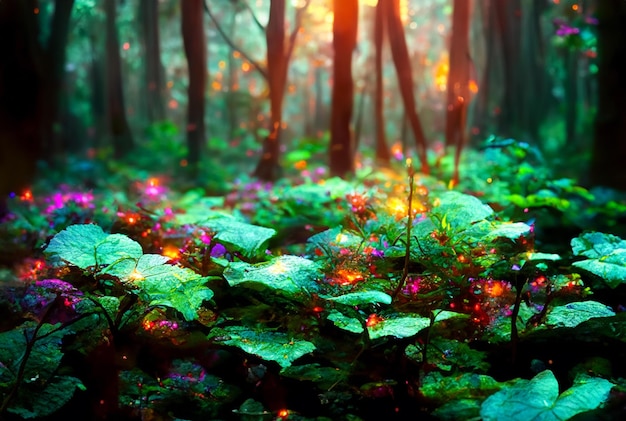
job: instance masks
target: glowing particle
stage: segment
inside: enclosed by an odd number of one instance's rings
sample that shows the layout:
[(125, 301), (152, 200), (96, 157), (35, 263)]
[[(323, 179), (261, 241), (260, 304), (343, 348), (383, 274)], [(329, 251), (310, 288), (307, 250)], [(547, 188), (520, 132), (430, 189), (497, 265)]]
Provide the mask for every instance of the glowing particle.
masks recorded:
[(125, 42), (123, 45), (123, 49), (126, 51), (130, 49), (130, 44), (129, 42)]
[(286, 419), (289, 415), (289, 411), (286, 409), (282, 409), (278, 411), (278, 418), (282, 419)]
[(383, 321), (383, 319), (379, 316), (376, 314), (370, 314), (366, 322), (366, 326), (369, 327), (373, 327)]
[(137, 270), (135, 269), (130, 273), (129, 278), (134, 281), (137, 281), (145, 279), (145, 277)]

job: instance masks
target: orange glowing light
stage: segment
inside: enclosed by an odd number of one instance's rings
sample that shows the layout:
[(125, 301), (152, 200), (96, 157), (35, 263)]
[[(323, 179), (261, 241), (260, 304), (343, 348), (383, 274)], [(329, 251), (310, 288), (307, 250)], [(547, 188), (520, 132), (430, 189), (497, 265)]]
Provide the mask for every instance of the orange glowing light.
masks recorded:
[(25, 201), (31, 201), (33, 200), (33, 196), (31, 190), (28, 190), (28, 189), (24, 191), (20, 197), (20, 200)]
[(250, 63), (246, 62), (243, 62), (241, 67), (244, 72), (246, 72), (250, 71), (251, 67)]
[(449, 71), (449, 65), (447, 56), (442, 56), (439, 61), (435, 68), (435, 84), (438, 90), (442, 92), (446, 91), (447, 87), (447, 83)]
[(307, 165), (307, 161), (305, 160), (301, 160), (294, 163), (294, 168), (300, 171), (306, 169)]
[(174, 100), (176, 99), (171, 99), (168, 103), (168, 107), (171, 109), (177, 109), (178, 107), (178, 101)]
[(369, 327), (373, 327), (383, 321), (383, 318), (379, 316), (376, 314), (370, 314), (366, 322), (366, 326)]
[(339, 284), (344, 286), (352, 284), (356, 282), (363, 281), (364, 279), (363, 275), (359, 272), (355, 270), (345, 269), (340, 269), (335, 272), (338, 278)]
[(287, 409), (283, 409), (279, 411), (278, 412), (278, 417), (284, 419), (288, 417), (289, 415), (289, 411)]
[(217, 91), (221, 90), (222, 86), (222, 84), (218, 81), (213, 81), (212, 84), (212, 88)]
[(123, 49), (126, 51), (130, 49), (130, 44), (129, 42), (125, 42), (123, 45)]
[(180, 252), (178, 248), (174, 246), (170, 245), (168, 245), (163, 248), (162, 253), (165, 256), (171, 259), (176, 259), (180, 258)]
[(573, 6), (572, 4), (572, 10), (577, 11), (578, 11), (579, 7), (578, 4), (574, 4)]
[(181, 167), (186, 167), (188, 165), (188, 161), (185, 159), (181, 159), (180, 164)]
[(221, 60), (220, 62), (219, 60), (218, 67), (221, 69), (225, 69), (226, 65), (226, 62), (223, 60)]
[(237, 51), (234, 51), (233, 53), (233, 57), (235, 58), (239, 58), (241, 57), (241, 53)]
[(491, 284), (487, 291), (489, 295), (493, 297), (497, 297), (501, 296), (504, 292), (505, 290), (501, 283), (499, 282), (493, 282), (495, 283)]
[(136, 222), (136, 218), (134, 216), (130, 216), (127, 218), (127, 222), (130, 224), (134, 224)]
[(474, 93), (474, 94), (478, 92), (478, 85), (476, 81), (474, 80), (470, 80), (469, 83), (469, 88), (470, 92)]

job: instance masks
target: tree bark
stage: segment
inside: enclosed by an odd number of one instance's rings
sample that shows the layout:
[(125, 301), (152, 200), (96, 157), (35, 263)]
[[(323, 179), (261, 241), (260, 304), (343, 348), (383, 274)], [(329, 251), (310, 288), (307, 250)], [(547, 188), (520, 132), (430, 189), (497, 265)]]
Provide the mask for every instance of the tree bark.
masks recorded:
[(384, 106), (383, 65), (382, 67), (383, 51), (383, 43), (385, 28), (385, 15), (384, 0), (379, 0), (375, 9), (374, 35), (375, 57), (375, 85), (374, 104), (376, 139), (376, 162), (387, 167), (390, 164), (391, 156), (389, 148), (387, 144), (385, 129), (385, 122), (383, 110)]
[(43, 113), (43, 142), (45, 146), (45, 158), (53, 163), (55, 157), (64, 154), (60, 130), (60, 119), (63, 113), (61, 105), (61, 94), (64, 83), (64, 79), (66, 59), (66, 52), (70, 21), (74, 0), (55, 0), (54, 11), (51, 23), (51, 29), (43, 60), (47, 70), (45, 74), (45, 99)]
[(329, 156), (329, 169), (332, 176), (346, 177), (354, 172), (354, 151), (350, 127), (353, 107), (354, 85), (352, 75), (352, 55), (356, 46), (358, 23), (358, 0), (334, 0), (333, 41), (334, 55), (332, 99)]
[(425, 174), (430, 173), (427, 158), (427, 143), (419, 117), (416, 111), (416, 105), (415, 96), (413, 91), (414, 87), (410, 62), (403, 26), (401, 21), (399, 5), (399, 0), (379, 0), (386, 6), (385, 11), (387, 19), (387, 26), (392, 55), (399, 83), (402, 98), (409, 122), (415, 138), (417, 152), (421, 163), (421, 172)]
[(188, 151), (187, 162), (192, 179), (197, 177), (200, 160), (205, 144), (205, 124), (204, 120), (205, 110), (205, 96), (207, 73), (207, 63), (206, 40), (203, 22), (203, 5), (202, 0), (181, 0), (182, 16), (181, 26), (185, 53), (188, 65), (188, 73), (189, 77), (188, 90), (187, 123), (186, 130)]
[(270, 11), (268, 23), (266, 29), (267, 63), (268, 82), (270, 103), (270, 121), (269, 134), (264, 138), (261, 158), (254, 172), (255, 176), (266, 181), (273, 181), (280, 178), (282, 172), (279, 164), (281, 127), (282, 123), (282, 108), (287, 76), (287, 62), (285, 54), (285, 21), (286, 7), (285, 0), (272, 0), (270, 4)]
[(626, 172), (622, 171), (626, 157), (626, 107), (624, 103), (626, 96), (626, 85), (623, 80), (626, 73), (626, 2), (619, 0), (606, 0), (597, 3), (598, 31), (597, 47), (598, 51), (598, 105), (595, 123), (594, 143), (592, 153), (591, 180), (593, 184), (611, 187), (626, 191)]
[(116, 18), (116, 0), (105, 0), (106, 30), (106, 49), (107, 61), (106, 65), (107, 93), (107, 109), (109, 124), (109, 134), (112, 140), (114, 152), (114, 157), (117, 159), (124, 158), (134, 147), (134, 142), (126, 114), (124, 99), (118, 36), (115, 22)]
[(165, 85), (165, 81), (164, 70), (160, 55), (160, 39), (158, 13), (158, 8), (159, 2), (152, 0), (141, 0), (140, 4), (141, 24), (145, 55), (144, 74), (146, 108), (148, 123), (154, 123), (165, 119), (164, 89)]
[(446, 119), (445, 142), (446, 146), (455, 146), (455, 163), (452, 184), (456, 185), (459, 181), (459, 174), (458, 170), (460, 155), (466, 141), (466, 121), (468, 104), (470, 99), (469, 86), (470, 69), (471, 63), (469, 52), (469, 30), (470, 0), (454, 0), (453, 7), (452, 28), (449, 58), (449, 71), (447, 83), (447, 96)]
[(33, 12), (37, 2), (29, 0), (5, 0), (0, 2), (0, 67), (0, 218), (6, 213), (6, 198), (11, 193), (20, 194), (31, 182), (35, 174), (36, 162), (40, 156), (42, 144), (41, 124), (42, 120), (44, 78), (40, 61), (41, 53), (38, 41), (38, 30), (37, 17)]

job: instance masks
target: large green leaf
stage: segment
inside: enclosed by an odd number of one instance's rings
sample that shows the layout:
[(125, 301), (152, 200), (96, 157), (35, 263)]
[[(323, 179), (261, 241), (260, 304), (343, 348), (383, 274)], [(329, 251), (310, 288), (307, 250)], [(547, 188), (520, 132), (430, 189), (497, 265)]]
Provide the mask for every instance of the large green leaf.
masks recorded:
[(584, 270), (602, 278), (609, 287), (615, 288), (621, 284), (626, 282), (626, 249), (621, 249), (610, 252), (611, 253), (598, 259), (596, 258), (575, 262), (574, 261), (573, 266)]
[(480, 414), (484, 421), (525, 421), (529, 420), (546, 421), (556, 421), (567, 420), (578, 414), (592, 410), (596, 408), (606, 401), (613, 384), (607, 380), (585, 376), (581, 376), (576, 379), (573, 386), (559, 395), (559, 386), (554, 375), (549, 369), (540, 373), (531, 380), (520, 380), (512, 386), (504, 388), (488, 398), (482, 404)]
[[(433, 364), (443, 371), (449, 371), (455, 368), (467, 371), (471, 369), (475, 371), (486, 372), (489, 367), (489, 363), (485, 362), (486, 353), (481, 351), (471, 349), (467, 343), (461, 342), (456, 340), (437, 337), (431, 340), (427, 349), (428, 356), (427, 360), (429, 364)], [(406, 357), (420, 363), (423, 361), (423, 345), (419, 344), (409, 344), (405, 350)]]
[(571, 240), (571, 245), (574, 255), (598, 259), (605, 257), (619, 250), (626, 250), (626, 241), (614, 235), (597, 232), (591, 232), (582, 234), (578, 237)]
[(391, 296), (381, 291), (372, 290), (374, 291), (365, 291), (350, 293), (335, 297), (321, 296), (326, 299), (338, 303), (352, 306), (356, 306), (364, 304), (382, 303), (383, 304), (391, 304), (392, 300)]
[(276, 230), (246, 223), (238, 221), (232, 218), (219, 218), (215, 219), (210, 219), (200, 222), (199, 225), (209, 228), (216, 233), (215, 238), (224, 244), (229, 246), (233, 249), (240, 252), (245, 256), (251, 258), (257, 257), (263, 254), (266, 250), (270, 239), (276, 235)]
[(82, 224), (80, 225), (71, 225), (54, 236), (45, 250), (45, 253), (59, 258), (83, 269), (91, 267), (101, 267), (124, 259), (141, 257), (142, 251), (140, 244), (121, 234), (106, 234), (99, 226), (91, 224)]
[(283, 255), (275, 258), (270, 261), (253, 265), (242, 262), (233, 262), (225, 269), (223, 274), (230, 286), (245, 286), (251, 288), (269, 288), (290, 296), (294, 296), (303, 293), (307, 295), (318, 290), (319, 286), (316, 281), (321, 275), (317, 263), (303, 257), (288, 255)]
[(429, 318), (416, 315), (410, 315), (406, 316), (394, 316), (389, 318), (383, 319), (377, 323), (367, 327), (371, 339), (376, 339), (387, 336), (393, 336), (397, 338), (404, 338), (413, 336), (423, 329), (430, 325), (430, 320)]
[(189, 269), (165, 263), (170, 259), (164, 256), (153, 254), (146, 254), (137, 259), (129, 259), (118, 262), (106, 269), (105, 273), (115, 276), (124, 282), (129, 283), (139, 291), (140, 296), (152, 305), (161, 305), (171, 307), (182, 313), (186, 320), (193, 320), (197, 318), (197, 311), (204, 300), (210, 300), (213, 296), (213, 291), (204, 284), (210, 279), (205, 278)]
[(265, 360), (277, 362), (282, 367), (288, 367), (297, 359), (304, 355), (314, 351), (316, 348), (314, 344), (305, 340), (296, 339), (286, 333), (273, 331), (268, 329), (257, 329), (253, 330), (243, 326), (229, 326), (222, 328), (213, 328), (209, 337), (223, 344), (237, 347), (247, 353), (256, 355)]
[(363, 332), (364, 330), (362, 323), (358, 319), (351, 317), (346, 316), (342, 313), (336, 310), (331, 310), (328, 316), (328, 320), (332, 321), (336, 327), (350, 332), (359, 334)]
[(581, 302), (574, 302), (553, 308), (548, 314), (546, 320), (546, 325), (557, 327), (574, 327), (592, 318), (601, 317), (607, 317), (614, 316), (615, 312), (609, 307), (601, 303), (593, 301), (585, 301)]
[(420, 394), (436, 403), (442, 403), (460, 399), (483, 399), (502, 388), (503, 384), (498, 382), (490, 376), (473, 373), (464, 373), (459, 375), (445, 376), (439, 372), (435, 371), (426, 375), (420, 388)]
[(84, 389), (84, 385), (78, 378), (70, 376), (54, 376), (49, 381), (42, 383), (40, 387), (35, 388), (29, 387), (23, 387), (19, 389), (16, 400), (8, 409), (9, 412), (16, 414), (26, 419), (44, 417), (53, 414), (64, 406), (72, 397), (77, 388)]
[(491, 228), (482, 238), (483, 241), (492, 241), (501, 238), (516, 239), (521, 236), (527, 235), (530, 231), (531, 227), (527, 224), (522, 222), (518, 222), (512, 223), (506, 222), (496, 221), (491, 223)]
[(438, 205), (432, 208), (432, 213), (440, 218), (442, 225), (450, 226), (453, 231), (469, 228), (472, 224), (490, 217), (494, 212), (489, 206), (484, 204), (477, 198), (473, 196), (454, 191), (447, 191), (439, 196), (439, 201), (434, 203)]

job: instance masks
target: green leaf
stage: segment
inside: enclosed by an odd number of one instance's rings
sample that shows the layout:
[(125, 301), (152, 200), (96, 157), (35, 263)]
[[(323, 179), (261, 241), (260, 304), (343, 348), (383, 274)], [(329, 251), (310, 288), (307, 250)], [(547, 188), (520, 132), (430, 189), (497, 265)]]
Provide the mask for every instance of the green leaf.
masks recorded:
[(335, 384), (348, 377), (347, 374), (342, 370), (338, 368), (321, 366), (317, 363), (303, 365), (286, 367), (279, 373), (283, 376), (301, 381), (310, 381), (317, 384), (320, 389), (326, 390)]
[[(614, 288), (618, 287), (621, 284), (626, 282), (626, 249), (618, 249), (610, 252), (608, 255), (576, 262), (573, 263), (573, 266), (584, 270), (602, 278), (609, 287)], [(594, 252), (589, 251), (589, 255)]]
[(482, 240), (487, 241), (492, 241), (499, 238), (506, 238), (514, 240), (521, 236), (527, 235), (530, 231), (530, 226), (525, 223), (521, 222), (512, 223), (496, 221), (492, 223), (492, 228), (482, 238)]
[(257, 257), (265, 253), (270, 239), (276, 235), (276, 230), (269, 228), (259, 226), (237, 221), (232, 218), (218, 218), (216, 219), (211, 219), (198, 223), (202, 226), (207, 227), (216, 233), (214, 238), (225, 245), (235, 250), (240, 252), (245, 256), (251, 258)]
[(373, 325), (367, 327), (369, 334), (371, 340), (387, 336), (393, 336), (397, 338), (404, 338), (413, 336), (423, 329), (430, 325), (430, 318), (415, 315), (409, 316), (394, 316), (391, 318), (384, 319)]
[(387, 304), (391, 304), (392, 300), (391, 296), (381, 291), (377, 291), (366, 291), (350, 293), (335, 297), (322, 296), (322, 298), (338, 303), (353, 306), (357, 306), (363, 304), (378, 303)]
[(574, 255), (598, 259), (603, 258), (617, 251), (626, 251), (626, 241), (614, 235), (597, 232), (591, 232), (582, 234), (578, 237), (571, 240), (571, 245)]
[(350, 332), (359, 334), (364, 331), (362, 323), (358, 319), (351, 317), (346, 316), (340, 312), (336, 310), (332, 310), (328, 316), (328, 320), (330, 320), (339, 328)]
[(138, 259), (124, 260), (106, 269), (105, 273), (117, 277), (124, 282), (131, 284), (139, 291), (139, 295), (151, 305), (161, 305), (170, 307), (182, 313), (184, 318), (189, 321), (197, 318), (197, 311), (204, 301), (213, 298), (213, 291), (204, 285), (210, 278), (205, 278), (189, 269), (165, 263), (170, 259), (164, 256), (153, 254), (145, 254)]
[(557, 421), (569, 419), (578, 414), (592, 410), (596, 408), (606, 401), (613, 384), (607, 380), (583, 376), (577, 378), (572, 387), (565, 391), (559, 397), (559, 386), (556, 379), (550, 369), (540, 373), (531, 380), (520, 380), (510, 387), (506, 387), (488, 398), (482, 404), (480, 414), (484, 421), (497, 421), (501, 420), (522, 421), (532, 420), (551, 421)]
[(459, 375), (445, 376), (441, 372), (434, 371), (427, 374), (420, 389), (420, 393), (425, 397), (437, 403), (443, 403), (458, 399), (483, 399), (502, 388), (503, 384), (498, 382), (491, 377), (486, 375), (471, 373), (464, 373)]
[(473, 196), (454, 191), (447, 191), (439, 196), (439, 201), (437, 206), (433, 207), (432, 212), (434, 215), (438, 215), (443, 222), (445, 217), (446, 225), (451, 227), (452, 230), (459, 230), (468, 228), (474, 223), (485, 219), (491, 216), (494, 212), (489, 206), (484, 204), (477, 198)]
[(553, 308), (548, 314), (546, 320), (546, 324), (556, 327), (567, 327), (572, 328), (592, 318), (601, 317), (607, 317), (614, 316), (615, 312), (609, 307), (601, 303), (593, 301), (584, 301), (582, 302), (574, 302)]
[(16, 414), (26, 419), (44, 417), (53, 414), (64, 406), (72, 397), (77, 388), (84, 389), (83, 383), (77, 378), (69, 376), (54, 376), (40, 388), (23, 387), (19, 389), (16, 401), (8, 408), (9, 412)]
[(265, 360), (277, 362), (283, 368), (288, 367), (297, 359), (306, 354), (313, 352), (316, 348), (313, 343), (303, 340), (296, 339), (286, 333), (265, 329), (252, 330), (243, 326), (228, 326), (224, 328), (214, 328), (209, 336), (210, 339), (219, 340), (223, 344), (237, 347), (247, 353), (256, 355)]
[[(468, 369), (485, 372), (489, 369), (489, 363), (485, 362), (486, 353), (472, 349), (466, 343), (451, 339), (441, 338), (434, 338), (429, 344), (427, 361), (431, 364), (435, 365), (443, 371), (449, 371), (454, 368), (469, 371)], [(423, 358), (423, 346), (410, 344), (405, 350), (406, 357), (417, 362), (422, 362)]]
[(54, 236), (45, 250), (47, 254), (54, 256), (82, 269), (86, 269), (90, 267), (100, 267), (111, 264), (117, 261), (130, 258), (139, 258), (143, 253), (140, 244), (121, 234), (106, 234), (99, 226), (91, 224), (84, 224), (80, 225), (71, 225)]
[(283, 255), (274, 258), (270, 261), (254, 265), (242, 262), (233, 262), (225, 269), (223, 274), (230, 286), (242, 286), (261, 289), (267, 287), (287, 295), (292, 296), (304, 293), (308, 296), (309, 294), (317, 291), (319, 287), (316, 281), (321, 277), (317, 263), (303, 257), (288, 255)]

